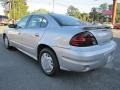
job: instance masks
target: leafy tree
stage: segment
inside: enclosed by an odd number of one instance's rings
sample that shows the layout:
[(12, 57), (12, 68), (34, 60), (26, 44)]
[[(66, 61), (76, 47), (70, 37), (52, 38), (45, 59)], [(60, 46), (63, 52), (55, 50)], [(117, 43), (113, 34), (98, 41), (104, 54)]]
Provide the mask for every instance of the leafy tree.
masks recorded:
[(92, 23), (94, 20), (96, 22), (97, 21), (101, 23), (105, 22), (107, 20), (104, 15), (100, 12), (97, 11), (96, 8), (92, 8), (91, 12), (89, 13), (89, 17)]
[(8, 0), (0, 0), (0, 2), (4, 2)]
[(111, 3), (108, 7), (109, 7), (109, 10), (112, 10), (113, 6)]
[(91, 18), (92, 21), (96, 21), (97, 17), (97, 13), (98, 14), (95, 7), (94, 7), (90, 10), (92, 11), (88, 14), (90, 15), (89, 18)]
[(4, 5), (4, 3), (8, 0), (0, 0), (0, 3), (3, 7)]
[(8, 0), (0, 0), (1, 3), (3, 3), (7, 1)]
[(85, 21), (89, 21), (89, 14), (87, 13), (81, 13), (81, 20)]
[(117, 14), (116, 21), (119, 22), (120, 22), (120, 3), (118, 3), (117, 8)]
[[(110, 17), (107, 17), (101, 13), (105, 10), (109, 10), (107, 9), (112, 10), (112, 4), (110, 5), (106, 4), (108, 3), (104, 3), (102, 4), (97, 8), (92, 8), (91, 12), (89, 13), (91, 21), (98, 21), (102, 23), (104, 22), (108, 22), (112, 20), (111, 19)], [(117, 13), (117, 20), (119, 20), (119, 16), (120, 14), (118, 15)], [(119, 4), (118, 7), (118, 12), (120, 9), (119, 8)], [(100, 11), (100, 12), (96, 10), (99, 9)]]
[(71, 6), (68, 7), (67, 11), (67, 15), (75, 17), (83, 21), (90, 21), (89, 16), (89, 14), (87, 13), (80, 13), (79, 9), (71, 5)]
[[(27, 0), (10, 0), (11, 5), (11, 9), (10, 9), (9, 13), (7, 13), (5, 12), (6, 15), (9, 14), (9, 18), (12, 19), (16, 20), (22, 17), (23, 17), (23, 16), (28, 14), (27, 10), (28, 8), (26, 1)], [(1, 0), (2, 3), (4, 3), (9, 0)]]
[(74, 7), (74, 5), (73, 7), (72, 5), (68, 7), (67, 11), (67, 15), (72, 16), (73, 16), (80, 19), (81, 17), (81, 15), (79, 9)]
[(35, 10), (31, 13), (53, 13), (45, 9), (37, 9), (39, 10)]
[(28, 7), (26, 3), (26, 0), (12, 0), (11, 4), (12, 3), (11, 9), (9, 13), (10, 18), (14, 19), (15, 20), (16, 20), (24, 16), (25, 15), (29, 14), (28, 13), (27, 11)]
[(99, 7), (101, 11), (107, 10), (108, 8), (108, 4), (106, 3), (104, 3), (99, 6)]

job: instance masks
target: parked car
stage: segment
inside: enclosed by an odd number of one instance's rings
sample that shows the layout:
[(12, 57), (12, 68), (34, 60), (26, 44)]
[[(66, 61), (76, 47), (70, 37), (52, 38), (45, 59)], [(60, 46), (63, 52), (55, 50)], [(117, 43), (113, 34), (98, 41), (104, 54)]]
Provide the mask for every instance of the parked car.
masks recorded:
[(107, 27), (110, 27), (111, 29), (115, 28), (113, 26), (113, 24), (108, 23), (110, 24), (106, 23), (102, 24)]
[(0, 15), (0, 25), (7, 25), (8, 23), (8, 17), (6, 16)]
[(36, 60), (38, 60), (41, 67), (44, 73), (48, 75), (53, 75), (58, 71), (61, 69), (63, 70), (72, 71), (83, 72), (92, 70), (103, 66), (113, 59), (113, 57), (114, 51), (116, 47), (116, 43), (113, 41), (112, 37), (112, 33), (110, 29), (107, 29), (103, 27), (91, 26), (81, 23), (81, 21), (73, 17), (59, 14), (34, 14), (32, 15), (26, 16), (20, 20), (17, 24), (13, 24), (9, 25), (9, 28), (5, 30), (3, 34), (3, 38), (5, 47), (8, 49), (12, 46), (17, 48), (19, 50), (28, 55)]
[(116, 23), (115, 25), (114, 23), (114, 29), (120, 29), (120, 23)]
[(102, 24), (98, 22), (92, 22), (92, 25), (102, 26)]

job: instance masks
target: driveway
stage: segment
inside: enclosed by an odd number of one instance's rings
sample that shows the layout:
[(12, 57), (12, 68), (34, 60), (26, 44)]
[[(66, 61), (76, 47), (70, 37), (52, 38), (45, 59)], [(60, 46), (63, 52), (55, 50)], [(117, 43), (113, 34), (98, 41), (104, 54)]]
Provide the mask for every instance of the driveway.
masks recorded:
[[(117, 32), (116, 34), (118, 34), (118, 32), (119, 31), (115, 31), (114, 33), (114, 37), (116, 38), (114, 38), (118, 45), (116, 52), (114, 61), (106, 65), (106, 66), (91, 72), (81, 73), (72, 72), (62, 71), (59, 73), (54, 77), (49, 77), (43, 74), (38, 64), (39, 63), (35, 61), (31, 58), (17, 50), (7, 50), (5, 49), (2, 41), (2, 37), (0, 35), (0, 90), (120, 90), (120, 39), (119, 35), (116, 35), (115, 34), (115, 32)], [(119, 33), (120, 35), (120, 32)]]

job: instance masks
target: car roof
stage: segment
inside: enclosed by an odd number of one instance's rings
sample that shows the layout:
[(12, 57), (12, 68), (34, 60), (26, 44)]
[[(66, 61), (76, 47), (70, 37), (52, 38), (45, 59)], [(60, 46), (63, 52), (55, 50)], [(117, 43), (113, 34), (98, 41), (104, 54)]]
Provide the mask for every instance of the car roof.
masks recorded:
[(44, 15), (42, 16), (46, 15), (44, 16), (49, 15), (63, 15), (65, 14), (61, 14), (51, 13), (34, 13), (29, 15)]

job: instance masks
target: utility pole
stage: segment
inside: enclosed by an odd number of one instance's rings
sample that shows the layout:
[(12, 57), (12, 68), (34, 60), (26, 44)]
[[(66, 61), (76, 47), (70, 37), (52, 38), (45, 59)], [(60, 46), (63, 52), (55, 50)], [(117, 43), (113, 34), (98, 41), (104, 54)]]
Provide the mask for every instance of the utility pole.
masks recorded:
[(12, 4), (13, 12), (12, 11), (13, 15), (13, 25), (15, 22), (15, 0), (12, 0)]
[(54, 14), (54, 11), (55, 0), (53, 0), (53, 9), (52, 7), (53, 10), (52, 10)]
[(11, 8), (11, 4), (10, 0), (6, 0), (6, 2), (4, 4), (4, 11), (5, 15), (9, 17), (9, 13)]
[(115, 18), (116, 20), (117, 8), (117, 0), (113, 0), (113, 5), (112, 18), (112, 23), (113, 25), (116, 21)]

